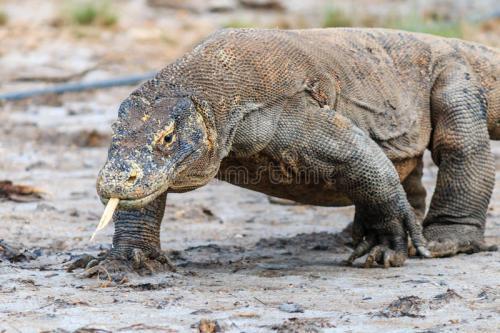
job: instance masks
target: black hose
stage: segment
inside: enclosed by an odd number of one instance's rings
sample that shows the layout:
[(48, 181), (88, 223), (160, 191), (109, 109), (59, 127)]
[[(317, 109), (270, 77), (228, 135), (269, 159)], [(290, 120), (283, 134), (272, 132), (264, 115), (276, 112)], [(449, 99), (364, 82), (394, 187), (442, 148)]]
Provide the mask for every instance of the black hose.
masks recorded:
[(17, 92), (0, 94), (0, 101), (13, 101), (20, 100), (42, 95), (53, 94), (60, 94), (68, 92), (78, 92), (87, 90), (108, 88), (113, 87), (120, 86), (135, 85), (141, 82), (152, 78), (157, 72), (149, 72), (144, 74), (132, 75), (118, 78), (89, 82), (84, 82), (61, 84), (46, 88), (35, 89)]

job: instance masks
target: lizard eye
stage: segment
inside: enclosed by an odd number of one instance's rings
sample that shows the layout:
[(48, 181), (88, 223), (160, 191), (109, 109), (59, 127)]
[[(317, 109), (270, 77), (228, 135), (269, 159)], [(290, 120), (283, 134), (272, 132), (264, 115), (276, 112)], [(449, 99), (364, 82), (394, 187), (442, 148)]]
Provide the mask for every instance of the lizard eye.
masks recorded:
[(176, 135), (174, 133), (174, 126), (173, 124), (169, 126), (168, 126), (166, 130), (163, 131), (156, 137), (155, 142), (158, 148), (158, 149), (162, 150), (166, 148), (170, 148), (170, 146), (174, 143), (176, 139)]
[(163, 139), (163, 143), (168, 146), (169, 145), (173, 142), (175, 138), (173, 133), (171, 133), (166, 135), (165, 135)]

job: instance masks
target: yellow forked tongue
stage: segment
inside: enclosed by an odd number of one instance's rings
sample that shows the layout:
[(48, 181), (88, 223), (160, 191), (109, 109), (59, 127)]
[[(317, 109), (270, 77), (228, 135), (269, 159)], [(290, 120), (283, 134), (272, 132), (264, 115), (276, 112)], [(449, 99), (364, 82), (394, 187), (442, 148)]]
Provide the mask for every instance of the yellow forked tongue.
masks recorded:
[(90, 240), (91, 241), (93, 240), (98, 231), (99, 231), (106, 227), (109, 223), (110, 222), (117, 207), (120, 199), (116, 198), (110, 198), (106, 206), (102, 216), (99, 223)]

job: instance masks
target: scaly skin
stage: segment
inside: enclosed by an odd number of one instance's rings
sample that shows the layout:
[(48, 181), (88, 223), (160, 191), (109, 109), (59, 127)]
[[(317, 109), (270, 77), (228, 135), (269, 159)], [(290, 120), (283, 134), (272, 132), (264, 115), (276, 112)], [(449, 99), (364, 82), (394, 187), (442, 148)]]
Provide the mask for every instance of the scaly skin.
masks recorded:
[[(99, 176), (97, 188), (102, 201), (114, 197), (122, 199), (115, 218), (115, 235), (127, 234), (127, 238), (114, 237), (114, 248), (106, 259), (92, 269), (92, 273), (108, 271), (110, 258), (120, 260), (129, 268), (130, 254), (139, 249), (152, 261), (159, 252), (159, 225), (162, 220), (158, 211), (154, 231), (149, 232), (149, 211), (165, 209), (158, 201), (162, 193), (187, 191), (202, 186), (215, 177), (243, 187), (301, 203), (328, 206), (356, 205), (352, 239), (357, 246), (348, 262), (368, 253), (365, 265), (401, 266), (407, 255), (407, 234), (421, 255), (428, 255), (425, 237), (434, 257), (489, 249), (483, 242), (486, 211), (494, 183), (494, 167), (488, 139), (500, 139), (500, 54), (498, 50), (458, 40), (384, 29), (324, 29), (295, 31), (236, 29), (217, 32), (135, 91), (121, 105), (107, 161)], [(439, 169), (436, 191), (425, 219), (425, 190), (422, 185), (422, 154), (429, 148)]]

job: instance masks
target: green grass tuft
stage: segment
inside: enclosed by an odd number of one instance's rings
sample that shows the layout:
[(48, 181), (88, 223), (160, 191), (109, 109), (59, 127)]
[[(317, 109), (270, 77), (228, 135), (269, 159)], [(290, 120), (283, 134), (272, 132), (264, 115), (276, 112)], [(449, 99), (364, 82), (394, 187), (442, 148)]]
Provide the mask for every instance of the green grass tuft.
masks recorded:
[(326, 9), (322, 24), (322, 27), (326, 28), (329, 27), (352, 27), (354, 24), (353, 20), (343, 11), (335, 7), (331, 7)]
[(435, 13), (431, 13), (431, 15), (420, 15), (416, 14), (407, 16), (400, 16), (395, 14), (385, 18), (372, 16), (368, 15), (352, 17), (348, 13), (337, 7), (331, 6), (325, 9), (322, 23), (322, 27), (352, 27), (356, 26), (365, 27), (380, 27), (404, 30), (414, 32), (426, 33), (445, 37), (464, 38), (465, 32), (465, 23), (458, 19), (452, 19), (444, 15), (439, 15)]
[(460, 21), (448, 20), (444, 20), (437, 18), (429, 19), (419, 16), (411, 16), (407, 17), (389, 20), (386, 27), (395, 29), (399, 29), (414, 32), (426, 33), (445, 37), (460, 38), (464, 38), (464, 24)]
[(249, 22), (236, 20), (233, 20), (223, 24), (222, 28), (252, 28), (256, 27), (255, 24), (253, 24)]
[(81, 25), (89, 25), (95, 22), (97, 15), (97, 8), (89, 3), (81, 4), (76, 4), (72, 9), (71, 13), (71, 17), (74, 23)]
[(66, 0), (66, 16), (71, 23), (78, 25), (90, 25), (113, 26), (118, 22), (118, 17), (109, 0)]

